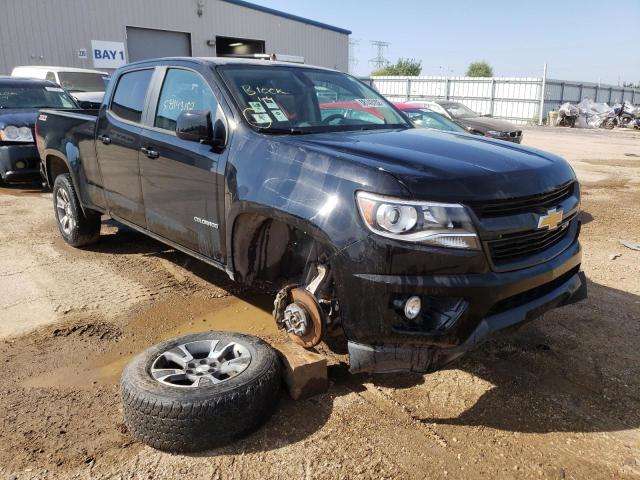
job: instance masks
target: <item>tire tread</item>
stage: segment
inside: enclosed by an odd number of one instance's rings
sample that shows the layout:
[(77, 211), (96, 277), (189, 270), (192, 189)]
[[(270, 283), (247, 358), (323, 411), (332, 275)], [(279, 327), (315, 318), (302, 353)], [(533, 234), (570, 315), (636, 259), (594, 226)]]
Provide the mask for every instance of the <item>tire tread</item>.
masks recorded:
[(226, 444), (255, 430), (269, 418), (276, 406), (281, 389), (280, 364), (276, 353), (263, 342), (258, 341), (263, 344), (259, 351), (267, 353), (260, 360), (263, 364), (255, 373), (254, 377), (239, 386), (227, 391), (215, 392), (203, 399), (191, 400), (185, 399), (183, 395), (176, 395), (176, 400), (170, 401), (165, 398), (172, 387), (164, 387), (163, 399), (156, 398), (147, 390), (138, 387), (137, 369), (126, 367), (121, 382), (121, 395), (125, 423), (133, 435), (152, 447), (162, 450), (174, 452), (191, 452), (213, 448)]
[[(57, 176), (54, 182), (53, 191), (53, 197), (54, 211), (60, 232), (65, 241), (69, 244), (75, 247), (81, 247), (96, 243), (100, 237), (101, 223), (101, 216), (100, 212), (86, 208), (83, 212), (70, 174), (66, 173)], [(63, 232), (57, 219), (56, 197), (56, 193), (59, 188), (64, 188), (68, 192), (76, 220), (76, 228), (68, 236)]]

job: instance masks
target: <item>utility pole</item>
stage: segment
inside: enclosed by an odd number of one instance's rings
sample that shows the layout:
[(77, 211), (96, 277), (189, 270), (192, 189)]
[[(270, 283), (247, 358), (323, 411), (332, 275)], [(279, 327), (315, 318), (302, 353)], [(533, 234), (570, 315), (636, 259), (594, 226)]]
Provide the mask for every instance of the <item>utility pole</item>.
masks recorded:
[(349, 67), (349, 73), (354, 74), (355, 68), (358, 64), (358, 59), (356, 56), (356, 47), (359, 45), (360, 41), (359, 39), (349, 39), (349, 61), (348, 59)]
[(543, 76), (541, 86), (541, 95), (540, 100), (539, 111), (538, 126), (543, 124), (544, 113), (545, 93), (546, 85), (547, 69), (547, 65), (545, 62), (543, 69)]
[(384, 57), (384, 49), (389, 46), (391, 46), (389, 42), (371, 40), (370, 44), (377, 48), (377, 54), (375, 58), (369, 60), (369, 62), (375, 69), (379, 69), (387, 65), (388, 65), (389, 61)]

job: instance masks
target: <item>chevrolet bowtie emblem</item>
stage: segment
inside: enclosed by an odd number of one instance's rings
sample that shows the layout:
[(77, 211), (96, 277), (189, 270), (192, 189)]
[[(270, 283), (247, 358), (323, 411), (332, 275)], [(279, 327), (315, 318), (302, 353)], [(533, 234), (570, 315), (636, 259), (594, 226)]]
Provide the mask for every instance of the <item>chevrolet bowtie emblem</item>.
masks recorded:
[(563, 220), (563, 209), (553, 209), (548, 211), (545, 215), (540, 216), (538, 224), (538, 229), (547, 228), (550, 230), (556, 229)]

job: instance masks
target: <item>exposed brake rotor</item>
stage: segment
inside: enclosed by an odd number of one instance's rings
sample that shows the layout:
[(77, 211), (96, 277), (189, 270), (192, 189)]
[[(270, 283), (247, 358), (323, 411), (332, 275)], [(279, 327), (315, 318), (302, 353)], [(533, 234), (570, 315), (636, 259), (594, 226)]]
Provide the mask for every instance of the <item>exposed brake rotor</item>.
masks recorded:
[(325, 324), (324, 313), (317, 300), (315, 295), (326, 276), (327, 268), (321, 264), (318, 268), (318, 274), (309, 284), (306, 288), (294, 285), (289, 285), (278, 292), (274, 304), (274, 317), (279, 328), (285, 329), (292, 341), (306, 348), (311, 348), (317, 345), (321, 341)]
[(288, 305), (285, 309), (283, 322), (292, 341), (306, 348), (310, 348), (316, 346), (321, 341), (323, 330), (323, 314), (315, 298), (307, 289), (297, 287), (290, 291), (293, 302)]

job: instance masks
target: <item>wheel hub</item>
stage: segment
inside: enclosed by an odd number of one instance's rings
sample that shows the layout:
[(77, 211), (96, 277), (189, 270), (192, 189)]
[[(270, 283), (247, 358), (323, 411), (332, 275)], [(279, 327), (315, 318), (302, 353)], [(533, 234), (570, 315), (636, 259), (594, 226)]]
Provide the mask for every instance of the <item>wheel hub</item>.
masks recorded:
[(296, 343), (306, 348), (310, 348), (316, 346), (321, 340), (323, 331), (324, 317), (322, 312), (314, 296), (307, 290), (303, 288), (295, 288), (291, 290), (291, 299), (293, 302), (288, 305), (285, 310), (285, 320), (287, 310), (289, 311), (291, 320), (290, 324), (291, 330), (288, 326), (286, 320), (283, 323), (291, 339)]
[(309, 315), (305, 308), (300, 304), (295, 302), (288, 305), (285, 310), (283, 322), (287, 332), (299, 336), (305, 336), (309, 329)]
[(245, 346), (235, 342), (225, 343), (216, 339), (198, 341), (182, 344), (158, 355), (151, 365), (150, 372), (152, 377), (159, 382), (168, 386), (186, 388), (194, 388), (214, 385), (228, 380), (242, 373), (249, 365), (251, 361), (251, 354)]
[(70, 235), (75, 225), (75, 221), (68, 192), (62, 188), (59, 188), (56, 193), (56, 206), (58, 215), (58, 219), (61, 228), (65, 234)]

